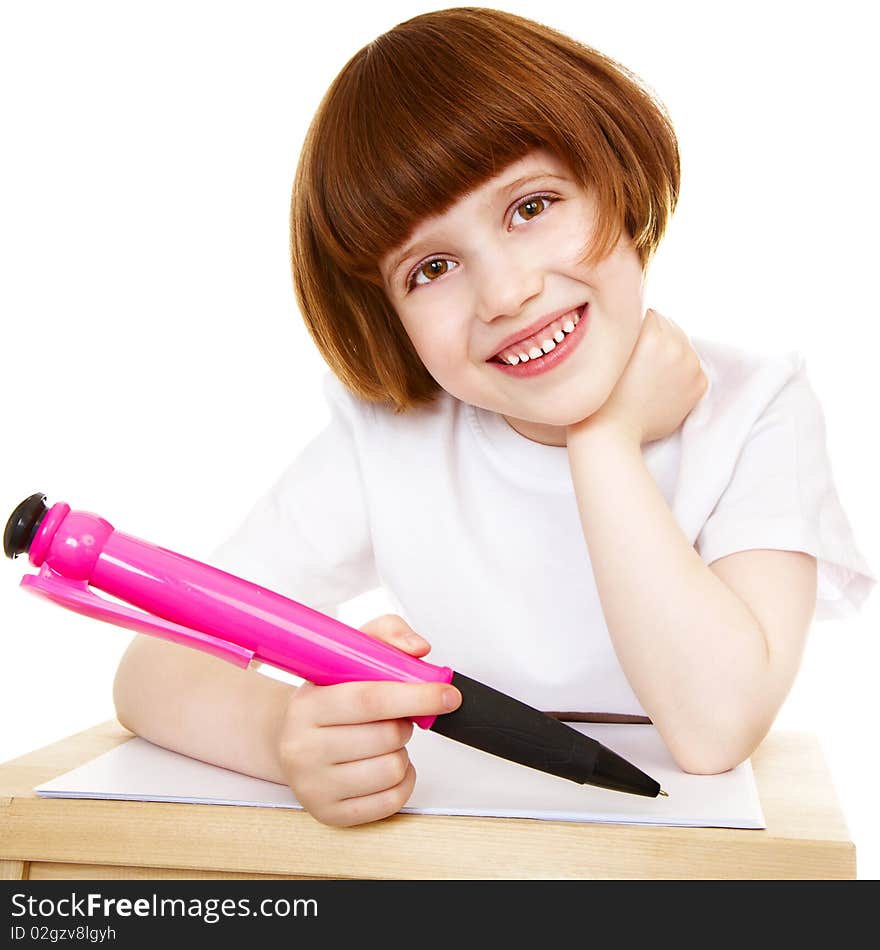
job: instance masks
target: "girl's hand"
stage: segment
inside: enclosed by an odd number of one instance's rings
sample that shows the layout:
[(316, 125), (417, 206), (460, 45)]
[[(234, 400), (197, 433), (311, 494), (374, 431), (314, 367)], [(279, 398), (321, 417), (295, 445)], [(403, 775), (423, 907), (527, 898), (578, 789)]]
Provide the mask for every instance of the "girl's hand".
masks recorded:
[(576, 425), (593, 427), (610, 426), (619, 428), (640, 445), (665, 437), (677, 429), (708, 389), (708, 381), (697, 355), (685, 333), (675, 323), (648, 309), (637, 342), (623, 373), (608, 399), (596, 413)]
[[(348, 826), (379, 820), (400, 811), (414, 789), (416, 774), (405, 747), (414, 729), (409, 717), (448, 714), (461, 703), (461, 694), (452, 686), (441, 683), (408, 683), (376, 681), (320, 686), (307, 683), (295, 690), (288, 705), (279, 736), (280, 760), (285, 777), (300, 803), (322, 824)], [(430, 644), (414, 632), (400, 616), (387, 614), (373, 620), (359, 629), (419, 658), (430, 652)]]

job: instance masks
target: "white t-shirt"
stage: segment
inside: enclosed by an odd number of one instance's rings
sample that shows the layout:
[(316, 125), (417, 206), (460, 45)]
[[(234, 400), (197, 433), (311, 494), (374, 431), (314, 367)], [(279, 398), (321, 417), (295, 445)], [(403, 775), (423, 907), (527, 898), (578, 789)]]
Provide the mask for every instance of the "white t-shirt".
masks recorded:
[[(517, 433), (497, 414), (470, 406), (442, 392), (433, 405), (401, 414), (357, 399), (330, 374), (324, 387), (332, 415), (328, 426), (301, 453), (230, 538), (214, 554), (210, 563), (327, 613), (364, 592), (383, 586), (401, 616), (433, 645), (427, 659), (484, 682), (540, 709), (595, 711), (645, 715), (617, 659), (603, 616), (580, 521), (566, 449), (534, 443)], [(741, 550), (763, 548), (804, 551), (819, 559), (816, 619), (844, 617), (858, 609), (877, 581), (857, 546), (836, 491), (826, 448), (824, 418), (799, 354), (759, 355), (721, 344), (692, 339), (710, 383), (707, 392), (676, 433), (642, 447), (644, 460), (686, 537), (706, 563)]]

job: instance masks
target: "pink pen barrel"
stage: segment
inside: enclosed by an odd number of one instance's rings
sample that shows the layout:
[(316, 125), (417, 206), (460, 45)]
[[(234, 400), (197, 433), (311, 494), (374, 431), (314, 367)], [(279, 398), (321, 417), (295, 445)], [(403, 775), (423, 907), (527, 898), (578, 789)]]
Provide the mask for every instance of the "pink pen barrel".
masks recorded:
[[(87, 583), (152, 615), (252, 650), (255, 658), (321, 686), (352, 681), (451, 682), (453, 671), (414, 657), (326, 615), (282, 595), (211, 566), (114, 529), (109, 522), (89, 512), (71, 511), (65, 503), (56, 504), (47, 512), (30, 546), (30, 561), (39, 567), (43, 563), (63, 577)], [(414, 720), (424, 728), (430, 728), (435, 716)]]
[(321, 613), (270, 590), (184, 556), (114, 530), (96, 562), (90, 581), (95, 587), (163, 618), (237, 643), (254, 651), (255, 659), (283, 669), (319, 685), (359, 680), (394, 680), (407, 682), (450, 681), (452, 672), (417, 659)]

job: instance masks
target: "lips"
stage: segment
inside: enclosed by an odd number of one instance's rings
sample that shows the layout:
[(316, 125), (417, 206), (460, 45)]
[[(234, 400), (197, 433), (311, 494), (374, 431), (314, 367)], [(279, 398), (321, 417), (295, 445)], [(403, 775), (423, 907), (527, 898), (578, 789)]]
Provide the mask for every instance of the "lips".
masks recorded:
[(561, 318), (580, 312), (585, 305), (583, 302), (574, 306), (559, 310), (540, 318), (528, 327), (523, 328), (506, 338), (488, 361), (500, 361), (500, 354), (504, 351), (529, 338), (537, 335), (548, 326)]
[[(514, 379), (529, 379), (541, 376), (552, 371), (566, 360), (578, 347), (588, 332), (591, 321), (589, 313), (590, 305), (586, 303), (580, 310), (575, 312), (579, 314), (572, 330), (564, 335), (564, 339), (548, 350), (544, 350), (539, 354), (534, 354), (534, 358), (526, 355), (523, 359), (513, 360), (509, 363), (501, 359), (489, 359), (488, 364), (498, 371)], [(570, 318), (566, 318), (565, 324), (568, 325)]]

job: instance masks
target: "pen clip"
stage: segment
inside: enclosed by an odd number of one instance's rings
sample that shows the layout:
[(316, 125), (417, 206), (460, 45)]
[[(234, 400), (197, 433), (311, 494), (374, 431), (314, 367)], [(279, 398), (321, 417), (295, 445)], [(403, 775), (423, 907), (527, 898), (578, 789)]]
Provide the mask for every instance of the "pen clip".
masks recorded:
[(44, 564), (38, 575), (28, 574), (22, 578), (21, 585), (25, 590), (44, 597), (74, 611), (96, 619), (197, 649), (225, 660), (241, 668), (247, 668), (254, 656), (254, 652), (236, 644), (230, 643), (222, 639), (157, 617), (149, 613), (108, 600), (95, 594), (89, 587), (87, 581), (75, 581), (64, 577)]

